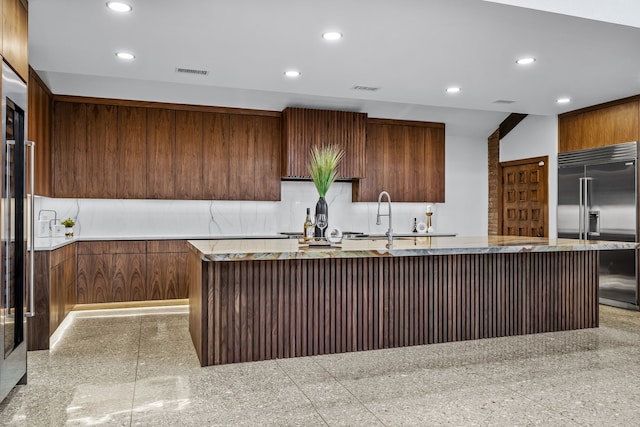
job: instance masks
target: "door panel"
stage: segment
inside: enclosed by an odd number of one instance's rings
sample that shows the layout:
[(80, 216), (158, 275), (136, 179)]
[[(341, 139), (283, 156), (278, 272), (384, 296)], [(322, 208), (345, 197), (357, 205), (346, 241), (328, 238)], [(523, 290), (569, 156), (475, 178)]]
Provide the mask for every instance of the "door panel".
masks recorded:
[(503, 187), (502, 198), (502, 235), (508, 235), (539, 237), (548, 236), (548, 226), (547, 173), (546, 160), (534, 159), (529, 159), (524, 161), (510, 162), (502, 165), (502, 183)]
[(635, 192), (636, 174), (635, 162), (630, 161), (588, 166), (585, 174), (590, 178), (588, 191), (589, 195), (589, 207), (590, 239), (624, 241), (636, 241), (636, 196)]
[(585, 172), (584, 166), (560, 168), (558, 171), (558, 196), (557, 221), (558, 237), (563, 238), (571, 238), (575, 239), (579, 238), (580, 208), (580, 179), (584, 178)]

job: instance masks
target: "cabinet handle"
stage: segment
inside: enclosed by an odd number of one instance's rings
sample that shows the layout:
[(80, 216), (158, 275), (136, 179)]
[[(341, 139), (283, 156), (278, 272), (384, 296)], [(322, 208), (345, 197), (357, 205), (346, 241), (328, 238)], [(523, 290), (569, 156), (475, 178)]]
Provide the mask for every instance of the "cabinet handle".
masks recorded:
[(29, 265), (29, 311), (24, 315), (27, 317), (33, 317), (36, 315), (35, 310), (34, 279), (35, 246), (35, 186), (34, 182), (35, 156), (35, 142), (31, 141), (25, 141), (25, 146), (31, 148), (29, 157), (30, 163), (30, 206), (30, 242)]

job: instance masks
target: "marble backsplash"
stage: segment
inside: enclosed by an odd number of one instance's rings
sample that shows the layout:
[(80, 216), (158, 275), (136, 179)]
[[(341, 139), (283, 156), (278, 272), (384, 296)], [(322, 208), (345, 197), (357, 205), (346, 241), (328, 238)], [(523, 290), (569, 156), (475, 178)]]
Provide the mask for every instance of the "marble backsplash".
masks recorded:
[[(49, 209), (56, 211), (58, 221), (70, 217), (76, 219), (75, 234), (81, 237), (193, 237), (251, 235), (272, 235), (282, 231), (302, 231), (307, 206), (313, 212), (319, 195), (311, 182), (290, 182), (282, 181), (282, 196), (280, 202), (196, 200), (192, 201), (176, 200), (73, 199), (36, 198), (36, 212)], [(387, 229), (387, 218), (383, 218), (382, 225), (376, 225), (377, 203), (352, 203), (351, 183), (337, 182), (332, 185), (326, 197), (329, 207), (329, 226), (338, 226), (344, 231), (357, 231), (367, 233), (384, 233)], [(392, 202), (394, 232), (411, 232), (414, 218), (424, 222), (427, 205), (432, 204), (434, 231), (461, 233), (452, 223), (439, 215), (447, 211), (446, 204), (418, 203), (400, 203)]]

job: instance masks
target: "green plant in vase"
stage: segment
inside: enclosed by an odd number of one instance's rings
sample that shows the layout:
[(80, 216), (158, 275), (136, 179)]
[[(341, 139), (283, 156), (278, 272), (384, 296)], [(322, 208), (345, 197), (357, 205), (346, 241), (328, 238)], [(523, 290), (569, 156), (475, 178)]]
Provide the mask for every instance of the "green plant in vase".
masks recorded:
[(328, 224), (328, 206), (325, 199), (326, 194), (330, 186), (335, 180), (337, 176), (337, 168), (344, 155), (344, 151), (339, 147), (335, 145), (321, 146), (314, 145), (311, 149), (310, 154), (309, 173), (320, 196), (316, 206), (316, 222), (315, 237), (324, 237), (324, 230)]
[(65, 226), (65, 236), (68, 237), (72, 237), (74, 236), (73, 227), (75, 225), (75, 221), (70, 218), (68, 218), (63, 221), (60, 222), (61, 225)]

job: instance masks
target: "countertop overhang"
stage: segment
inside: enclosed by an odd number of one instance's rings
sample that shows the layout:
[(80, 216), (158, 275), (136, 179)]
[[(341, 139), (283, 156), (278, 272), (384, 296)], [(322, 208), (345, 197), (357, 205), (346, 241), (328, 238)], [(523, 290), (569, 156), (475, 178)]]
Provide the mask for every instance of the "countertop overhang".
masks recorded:
[(547, 252), (601, 250), (633, 250), (638, 248), (640, 244), (635, 242), (622, 242), (540, 238), (507, 236), (484, 236), (480, 237), (420, 237), (396, 239), (390, 249), (386, 247), (387, 239), (344, 239), (340, 245), (329, 247), (310, 247), (299, 244), (297, 240), (291, 239), (275, 240), (271, 239), (203, 240), (188, 240), (189, 245), (200, 254), (201, 259), (209, 261), (235, 261), (301, 259), (385, 257), (500, 253)]

